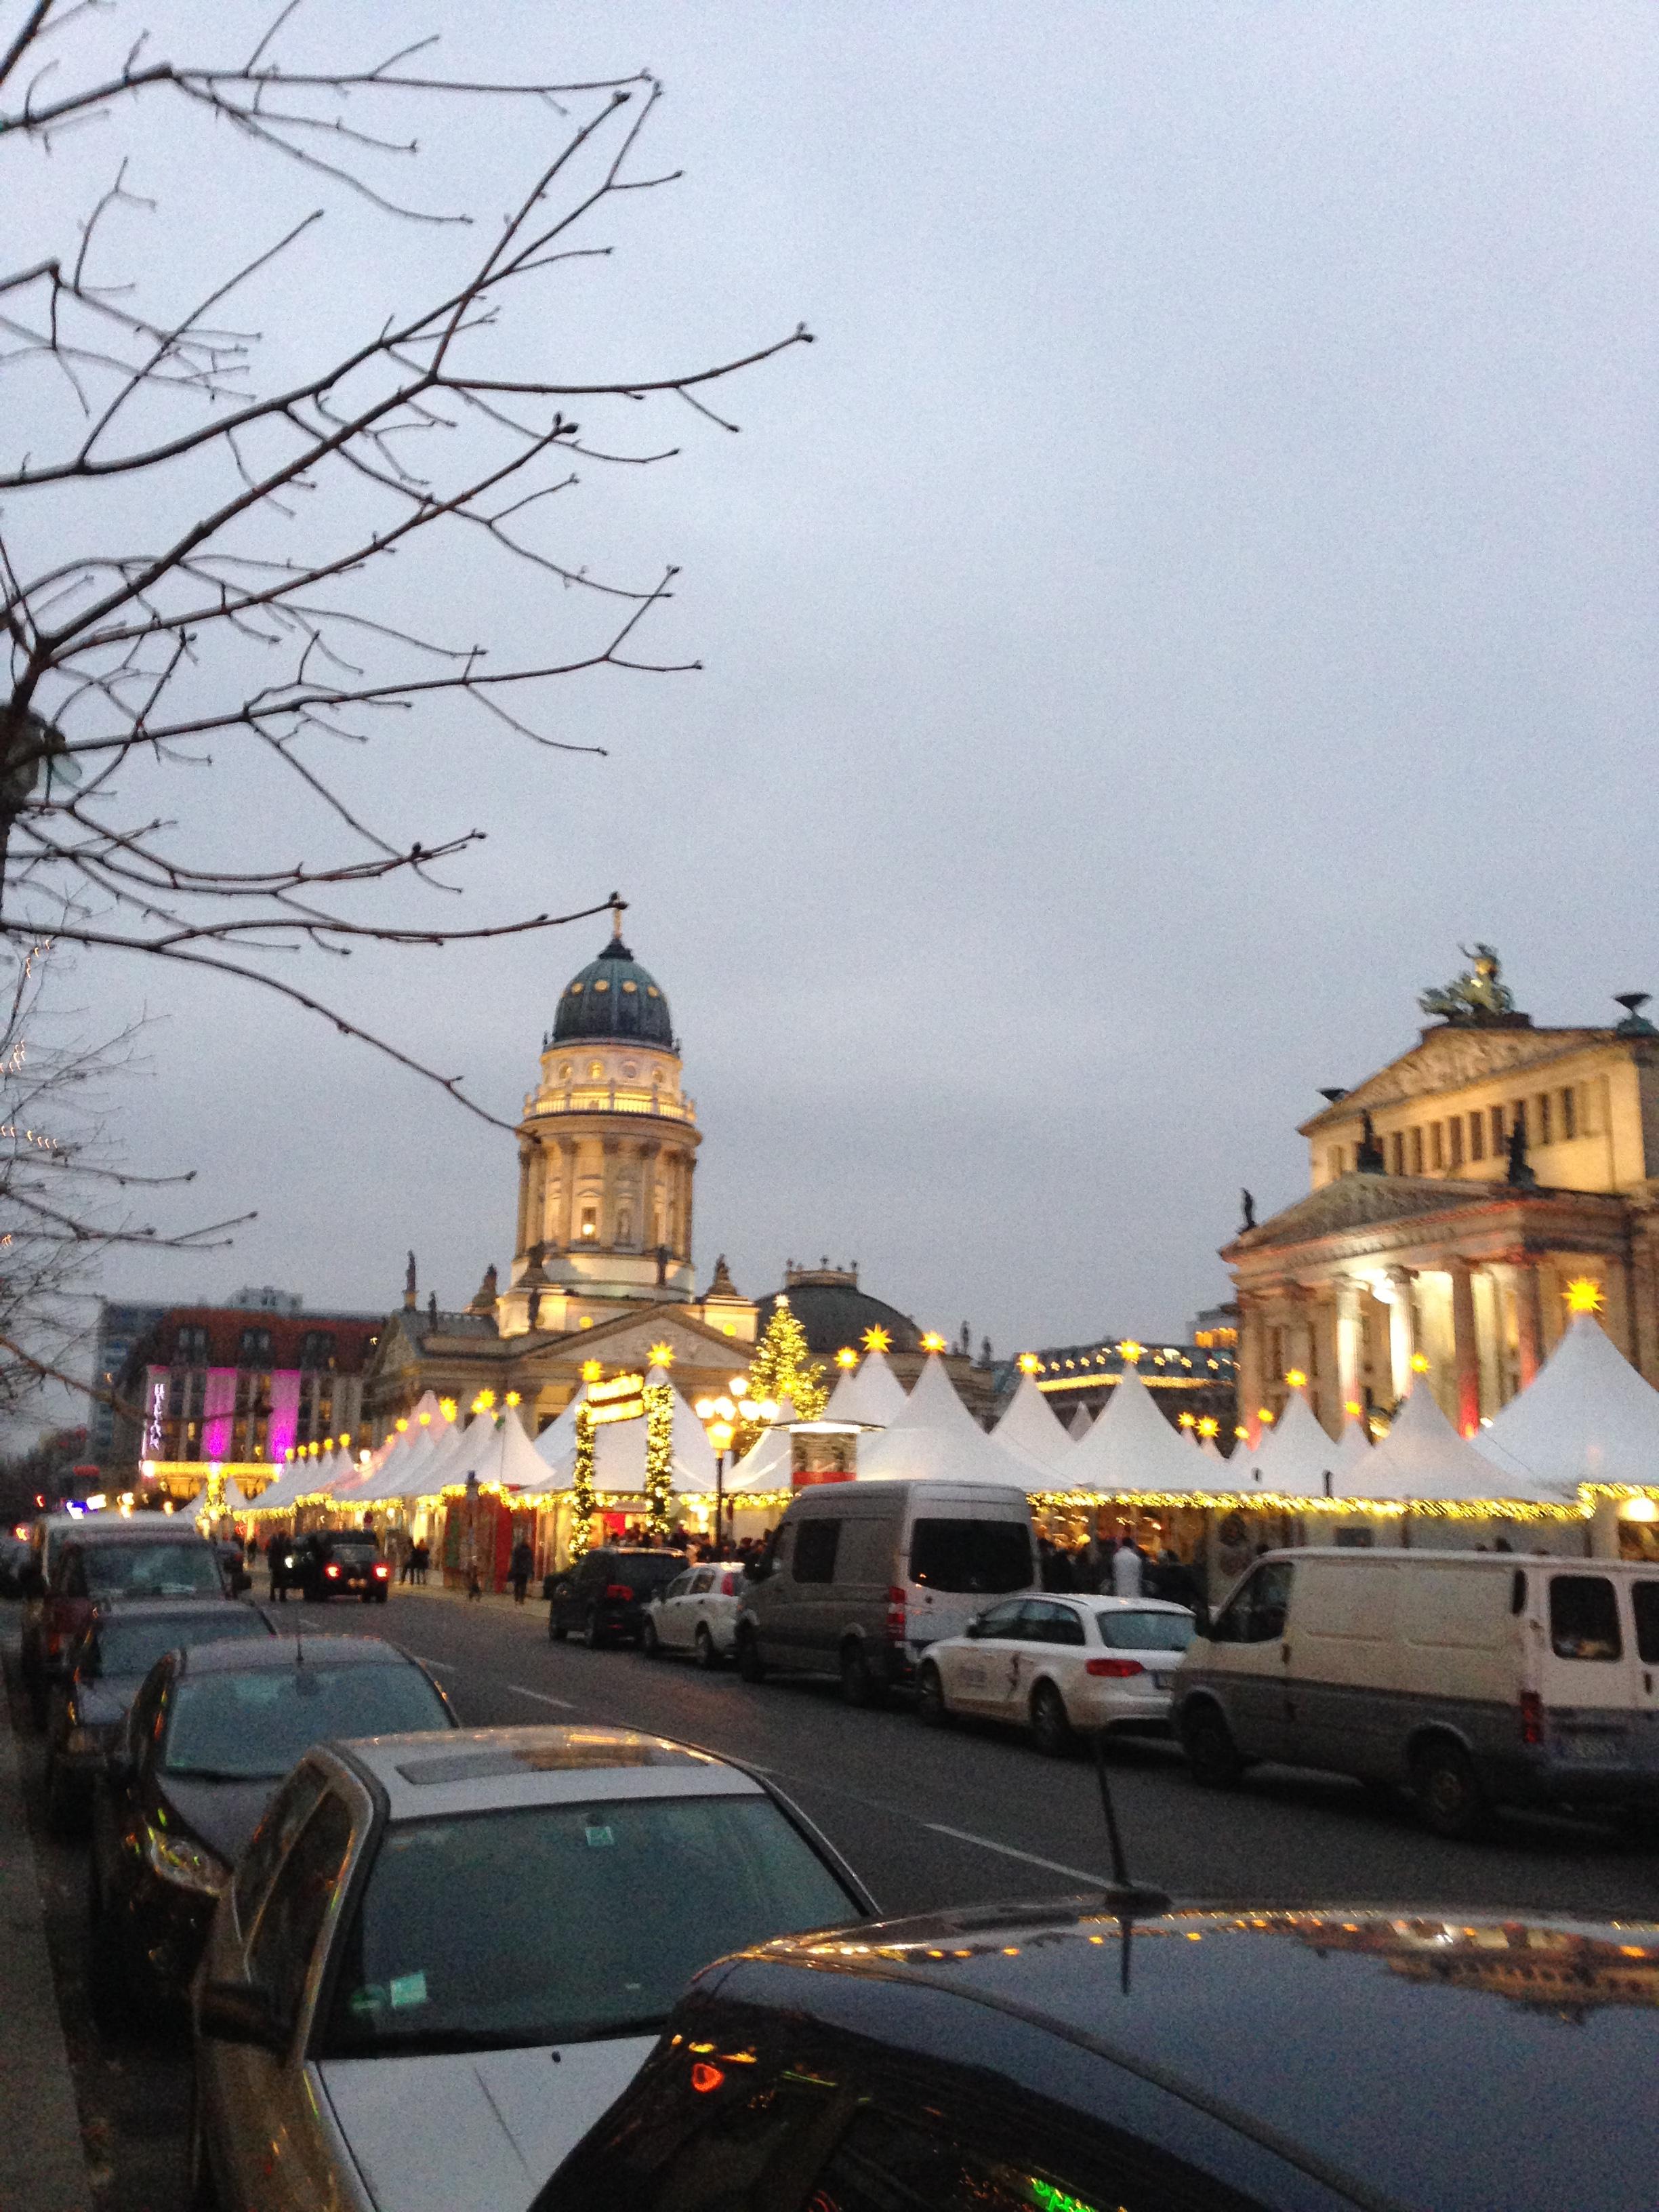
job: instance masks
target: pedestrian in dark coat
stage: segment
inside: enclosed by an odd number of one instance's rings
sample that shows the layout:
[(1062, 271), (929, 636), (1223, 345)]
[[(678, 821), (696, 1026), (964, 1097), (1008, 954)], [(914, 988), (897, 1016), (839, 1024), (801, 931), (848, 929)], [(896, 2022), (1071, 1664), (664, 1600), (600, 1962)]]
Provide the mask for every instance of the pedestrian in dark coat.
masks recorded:
[(533, 1568), (533, 1557), (530, 1544), (521, 1537), (513, 1548), (510, 1559), (509, 1577), (512, 1583), (515, 1604), (522, 1606), (525, 1602), (528, 1582)]

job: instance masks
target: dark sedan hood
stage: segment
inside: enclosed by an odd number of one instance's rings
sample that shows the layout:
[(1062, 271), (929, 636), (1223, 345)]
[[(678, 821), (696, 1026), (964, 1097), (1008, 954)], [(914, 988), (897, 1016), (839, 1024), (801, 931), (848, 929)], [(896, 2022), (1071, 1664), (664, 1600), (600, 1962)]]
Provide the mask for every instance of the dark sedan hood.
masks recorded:
[(214, 1782), (168, 1775), (161, 1779), (162, 1794), (182, 1823), (228, 1865), (234, 1865), (246, 1844), (281, 1778), (262, 1778), (248, 1781)]

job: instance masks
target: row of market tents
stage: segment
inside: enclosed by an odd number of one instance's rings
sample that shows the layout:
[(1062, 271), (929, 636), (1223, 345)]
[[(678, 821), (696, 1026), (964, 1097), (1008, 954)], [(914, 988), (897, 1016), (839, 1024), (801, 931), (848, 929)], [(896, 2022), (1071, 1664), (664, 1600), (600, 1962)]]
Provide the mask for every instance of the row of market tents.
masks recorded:
[[(1002, 1482), (1042, 1498), (1116, 1498), (1156, 1506), (1269, 1504), (1316, 1510), (1414, 1501), (1444, 1510), (1489, 1502), (1522, 1517), (1581, 1516), (1589, 1486), (1609, 1494), (1659, 1492), (1659, 1395), (1620, 1355), (1591, 1314), (1577, 1315), (1534, 1381), (1470, 1439), (1459, 1436), (1421, 1377), (1378, 1444), (1354, 1419), (1334, 1443), (1298, 1389), (1256, 1445), (1241, 1442), (1230, 1457), (1166, 1420), (1133, 1364), (1127, 1363), (1099, 1419), (1067, 1429), (1028, 1373), (988, 1432), (967, 1412), (939, 1358), (930, 1356), (908, 1395), (881, 1353), (873, 1352), (839, 1380), (820, 1422), (857, 1430), (860, 1475)], [(295, 1462), (256, 1503), (259, 1514), (279, 1514), (313, 1501), (354, 1512), (431, 1499), (468, 1486), (532, 1502), (570, 1489), (577, 1452), (576, 1415), (586, 1383), (556, 1419), (532, 1441), (511, 1406), (451, 1423), (430, 1396), (379, 1454)], [(777, 1421), (727, 1474), (724, 1489), (734, 1503), (775, 1505), (792, 1486), (792, 1408), (786, 1402)], [(595, 1430), (594, 1490), (603, 1497), (638, 1497), (644, 1492), (645, 1422), (611, 1421)], [(674, 1391), (672, 1485), (677, 1494), (709, 1497), (716, 1489), (716, 1462), (702, 1421)], [(653, 1368), (647, 1383), (672, 1385), (665, 1370)], [(239, 1495), (224, 1510), (240, 1516), (249, 1504)]]

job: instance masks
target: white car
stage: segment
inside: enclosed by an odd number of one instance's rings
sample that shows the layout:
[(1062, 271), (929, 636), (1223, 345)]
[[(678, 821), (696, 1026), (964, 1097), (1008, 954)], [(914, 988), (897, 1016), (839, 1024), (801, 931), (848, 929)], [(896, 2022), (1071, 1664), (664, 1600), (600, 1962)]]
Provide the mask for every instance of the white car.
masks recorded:
[(665, 1586), (647, 1605), (641, 1634), (646, 1656), (655, 1658), (667, 1652), (692, 1652), (704, 1668), (712, 1669), (732, 1652), (745, 1587), (741, 1561), (702, 1565), (687, 1570)]
[(1196, 1628), (1192, 1613), (1182, 1606), (1158, 1599), (1086, 1595), (1012, 1598), (981, 1613), (963, 1635), (930, 1644), (917, 1671), (917, 1711), (924, 1721), (938, 1726), (958, 1714), (1025, 1724), (1041, 1749), (1058, 1756), (1070, 1749), (1075, 1730), (1169, 1729), (1173, 1674)]
[(717, 1957), (787, 1931), (843, 1925), (875, 1910), (857, 1880), (788, 1802), (751, 1773), (672, 1741), (612, 1728), (567, 1725), (388, 1736), (313, 1748), (278, 1790), (219, 1902), (193, 1994), (196, 2081), (191, 2139), (192, 2203), (278, 2212), (450, 2212), (462, 2204), (523, 2212), (565, 2154), (631, 2080), (690, 1976)]

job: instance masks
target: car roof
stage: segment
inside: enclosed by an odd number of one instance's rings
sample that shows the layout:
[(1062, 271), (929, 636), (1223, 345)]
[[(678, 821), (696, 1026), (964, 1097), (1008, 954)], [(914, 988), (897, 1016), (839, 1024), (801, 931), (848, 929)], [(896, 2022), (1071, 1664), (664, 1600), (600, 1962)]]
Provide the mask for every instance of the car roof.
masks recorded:
[(276, 1632), (269, 1617), (258, 1608), (233, 1598), (210, 1594), (156, 1597), (129, 1598), (116, 1592), (96, 1601), (94, 1618), (100, 1623), (112, 1620), (143, 1620), (179, 1617), (194, 1620), (234, 1614), (253, 1614)]
[(142, 1516), (76, 1516), (67, 1524), (64, 1533), (73, 1528), (74, 1540), (97, 1543), (110, 1541), (138, 1540), (175, 1542), (192, 1547), (210, 1547), (209, 1540), (186, 1521), (181, 1522), (174, 1517), (146, 1514)]
[(764, 1785), (747, 1771), (711, 1754), (663, 1737), (615, 1726), (547, 1724), (384, 1735), (337, 1748), (384, 1792), (390, 1819), (395, 1821), (451, 1814), (637, 1798), (766, 1796)]
[(263, 1644), (255, 1639), (206, 1642), (192, 1645), (185, 1655), (185, 1671), (189, 1674), (274, 1671), (305, 1665), (331, 1668), (398, 1663), (418, 1668), (418, 1662), (397, 1645), (377, 1637), (325, 1634), (305, 1635), (282, 1631)]
[(1044, 1596), (1053, 1595), (1090, 1608), (1098, 1613), (1125, 1611), (1162, 1611), (1186, 1614), (1190, 1613), (1191, 1608), (1180, 1603), (1150, 1596), (1133, 1596), (1087, 1593), (1042, 1593)]
[[(1455, 2114), (1456, 2173), (1506, 2175), (1503, 2202), (1512, 2208), (1647, 2203), (1659, 2154), (1659, 2119), (1629, 2094), (1659, 2057), (1659, 1920), (1606, 1923), (1529, 1911), (1374, 1906), (1171, 1910), (1126, 1925), (1100, 1897), (1030, 1907), (988, 1907), (775, 1941), (744, 1955), (720, 1981), (720, 1997), (838, 2022), (846, 2009), (828, 1983), (843, 1975), (946, 1994), (1023, 2021), (1112, 2059), (1267, 2139), (1289, 2140), (1346, 2178), (1358, 2200), (1426, 2206), (1470, 2200), (1449, 2180), (1445, 2130), (1401, 2124), (1408, 2115)], [(857, 2012), (860, 2033), (883, 2036), (880, 1999)], [(889, 2008), (894, 2045), (905, 2041), (903, 1998)], [(775, 1967), (807, 1968), (772, 1983)]]

